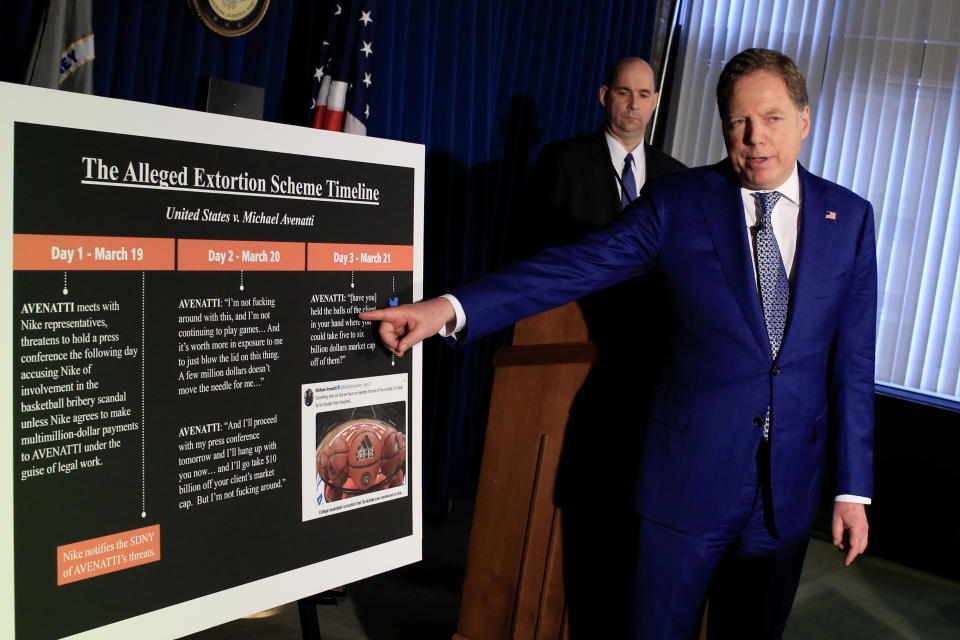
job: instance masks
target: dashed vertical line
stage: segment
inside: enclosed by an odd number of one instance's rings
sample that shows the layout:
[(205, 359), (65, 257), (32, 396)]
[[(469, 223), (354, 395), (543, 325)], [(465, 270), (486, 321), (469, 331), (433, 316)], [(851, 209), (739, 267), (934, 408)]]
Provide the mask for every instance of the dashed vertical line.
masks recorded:
[(244, 272), (242, 269), (240, 272), (240, 285), (239, 287), (240, 291), (244, 291), (245, 287), (244, 282)]
[[(395, 274), (391, 276), (391, 293), (390, 300), (387, 301), (390, 305), (394, 304), (392, 299), (396, 296)], [(395, 366), (395, 356), (391, 352), (391, 367)]]
[(141, 499), (142, 505), (141, 518), (146, 518), (145, 485), (145, 296), (146, 292), (145, 279), (145, 272), (141, 272), (141, 345), (140, 349), (141, 365)]
[(64, 270), (64, 282), (62, 291), (63, 295), (67, 295), (69, 293), (68, 282), (68, 272)]

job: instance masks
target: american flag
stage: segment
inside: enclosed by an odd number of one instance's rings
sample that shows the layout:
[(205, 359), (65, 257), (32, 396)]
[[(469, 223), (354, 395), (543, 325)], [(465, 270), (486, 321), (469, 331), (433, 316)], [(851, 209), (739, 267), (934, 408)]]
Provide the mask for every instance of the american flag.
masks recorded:
[(309, 123), (311, 127), (365, 135), (370, 112), (369, 100), (373, 83), (372, 72), (376, 0), (343, 0), (332, 7), (326, 37), (322, 43), (319, 64), (314, 73), (312, 99)]

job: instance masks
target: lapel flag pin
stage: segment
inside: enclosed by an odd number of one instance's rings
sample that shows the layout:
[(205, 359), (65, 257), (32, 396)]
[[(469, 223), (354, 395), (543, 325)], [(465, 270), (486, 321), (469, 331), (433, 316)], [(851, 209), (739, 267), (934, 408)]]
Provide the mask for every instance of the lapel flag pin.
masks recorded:
[(830, 220), (836, 220), (838, 214), (834, 211), (827, 211), (826, 216), (825, 214), (825, 219)]

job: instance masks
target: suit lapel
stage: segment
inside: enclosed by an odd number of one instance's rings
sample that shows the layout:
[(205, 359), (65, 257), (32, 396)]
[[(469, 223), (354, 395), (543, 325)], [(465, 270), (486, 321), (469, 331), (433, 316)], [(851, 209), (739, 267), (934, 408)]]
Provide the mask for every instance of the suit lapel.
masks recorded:
[(648, 144), (644, 142), (643, 146), (646, 170), (646, 179), (649, 180), (658, 176), (662, 175), (667, 172), (663, 165), (659, 156), (651, 151), (652, 147)]
[(799, 172), (801, 191), (801, 206), (794, 281), (792, 285), (788, 319), (783, 342), (788, 346), (791, 328), (797, 323), (802, 321), (804, 314), (815, 308), (813, 301), (821, 281), (836, 226), (836, 220), (828, 218), (827, 214), (830, 204), (824, 200), (824, 192), (816, 179), (800, 165)]
[(717, 172), (707, 174), (708, 188), (700, 193), (700, 208), (710, 232), (717, 255), (725, 276), (741, 309), (744, 319), (764, 352), (769, 355), (770, 349), (761, 309), (745, 226), (745, 218), (739, 184), (733, 176), (727, 161), (716, 164)]

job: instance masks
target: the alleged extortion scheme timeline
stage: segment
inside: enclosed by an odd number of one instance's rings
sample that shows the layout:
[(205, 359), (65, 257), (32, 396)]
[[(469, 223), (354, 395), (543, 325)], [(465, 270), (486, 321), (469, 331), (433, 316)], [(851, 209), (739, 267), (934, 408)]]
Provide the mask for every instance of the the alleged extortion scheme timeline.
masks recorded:
[(12, 277), (2, 286), (12, 305), (3, 343), (13, 362), (5, 396), (12, 418), (5, 441), (7, 533), (12, 610), (0, 635), (21, 638), (176, 637), (420, 559), (419, 435), (419, 356), (394, 360), (376, 341), (375, 327), (356, 316), (362, 311), (420, 298), (423, 150), (420, 146), (44, 90), (0, 84), (2, 196)]

